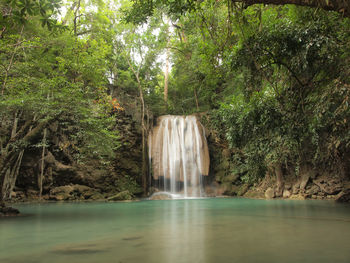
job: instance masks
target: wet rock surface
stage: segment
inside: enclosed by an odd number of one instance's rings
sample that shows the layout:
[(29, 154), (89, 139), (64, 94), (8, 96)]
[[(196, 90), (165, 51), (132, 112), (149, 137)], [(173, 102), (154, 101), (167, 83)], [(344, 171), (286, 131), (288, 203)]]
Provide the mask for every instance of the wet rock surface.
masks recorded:
[(64, 186), (56, 187), (50, 190), (49, 200), (53, 200), (58, 201), (71, 200), (75, 200), (79, 199), (82, 200), (86, 200), (90, 199), (94, 200), (98, 199), (95, 197), (102, 197), (101, 199), (103, 199), (103, 197), (100, 192), (96, 189), (94, 189), (84, 185), (68, 185)]
[[(88, 160), (84, 163), (77, 163), (70, 155), (65, 145), (69, 145), (69, 140), (61, 135), (58, 127), (51, 127), (50, 141), (52, 142), (45, 157), (45, 165), (43, 183), (43, 190), (41, 200), (61, 201), (105, 200), (109, 197), (114, 196), (121, 192), (128, 190), (131, 197), (142, 195), (141, 180), (141, 135), (140, 128), (134, 120), (123, 112), (118, 112), (116, 118), (115, 129), (118, 130), (120, 137), (120, 146), (116, 152), (115, 157), (113, 162), (106, 164), (97, 160)], [(11, 195), (11, 202), (32, 201), (38, 201), (39, 197), (38, 176), (41, 171), (40, 161), (41, 151), (33, 149), (25, 153), (19, 175), (17, 179), (16, 185)]]
[(166, 193), (156, 193), (152, 195), (151, 195), (149, 199), (150, 200), (172, 200), (173, 198), (170, 194)]
[(131, 200), (133, 199), (133, 195), (127, 190), (122, 192), (121, 192), (115, 195), (111, 196), (106, 199), (109, 201), (118, 201)]

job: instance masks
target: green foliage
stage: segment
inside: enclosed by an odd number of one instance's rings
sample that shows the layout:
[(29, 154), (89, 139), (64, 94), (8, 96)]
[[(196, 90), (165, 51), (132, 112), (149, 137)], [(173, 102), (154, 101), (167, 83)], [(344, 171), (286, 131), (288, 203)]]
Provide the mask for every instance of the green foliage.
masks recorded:
[(60, 31), (66, 29), (63, 25), (59, 24), (56, 19), (60, 11), (59, 10), (62, 4), (60, 0), (0, 0), (0, 6), (2, 10), (0, 17), (0, 25), (2, 25), (2, 29), (6, 29), (2, 33), (6, 30), (7, 26), (9, 28), (20, 25), (27, 24), (33, 19), (39, 19), (40, 23), (43, 27), (46, 27), (50, 30)]
[[(57, 136), (66, 143), (58, 151), (68, 151), (79, 163), (94, 158), (108, 160), (114, 157), (114, 151), (119, 147), (118, 132), (115, 128), (115, 116), (113, 111), (122, 109), (113, 108), (112, 101), (116, 99), (127, 105), (138, 103), (139, 95), (137, 80), (132, 68), (137, 68), (147, 103), (159, 103), (160, 78), (161, 73), (157, 57), (163, 46), (164, 33), (154, 35), (153, 31), (159, 28), (160, 20), (157, 18), (151, 21), (146, 31), (143, 28), (121, 22), (120, 6), (126, 7), (130, 4), (126, 0), (107, 3), (100, 1), (95, 2), (85, 1), (68, 1), (65, 5), (66, 13), (60, 23), (52, 19), (59, 19), (58, 12), (62, 5), (59, 1), (24, 1), (1, 2), (2, 12), (0, 44), (0, 57), (2, 70), (0, 74), (1, 90), (0, 106), (1, 130), (1, 147), (5, 147), (10, 141), (12, 128), (18, 120), (17, 131), (23, 128), (35, 127), (39, 123), (45, 123), (47, 128), (52, 123), (58, 123)], [(37, 138), (26, 147), (39, 147), (42, 143), (42, 130)], [(30, 120), (34, 121), (32, 126), (23, 126)], [(16, 10), (21, 10), (20, 17), (16, 17)], [(132, 114), (136, 115), (139, 110), (138, 106)], [(45, 142), (51, 147), (53, 142)], [(14, 143), (10, 143), (12, 148), (16, 147)], [(61, 28), (69, 30), (53, 30)], [(138, 56), (142, 56), (141, 64)], [(18, 138), (18, 142), (24, 138)]]
[(44, 29), (36, 26), (40, 24), (40, 18), (35, 18), (28, 22), (23, 30), (19, 33), (15, 31), (8, 31), (6, 37), (1, 40), (0, 56), (2, 60), (2, 66), (7, 69), (0, 76), (3, 94), (0, 100), (1, 117), (3, 121), (9, 119), (8, 125), (4, 125), (5, 129), (2, 134), (2, 143), (9, 140), (12, 117), (16, 114), (20, 116), (19, 123), (20, 125), (27, 120), (34, 119), (40, 122), (47, 121), (58, 121), (61, 131), (68, 136), (70, 150), (78, 161), (93, 157), (109, 158), (114, 156), (113, 151), (117, 146), (118, 136), (113, 127), (114, 118), (110, 116), (111, 108), (105, 90), (108, 81), (105, 74), (107, 67), (106, 56), (110, 53), (110, 48), (103, 39), (78, 39), (68, 32), (52, 35)]
[[(129, 113), (140, 119), (143, 94), (147, 116), (171, 113), (188, 114), (195, 112), (212, 112), (212, 123), (225, 137), (234, 151), (232, 158), (234, 173), (242, 175), (242, 180), (250, 183), (256, 181), (276, 165), (282, 165), (283, 171), (298, 170), (300, 163), (305, 162), (321, 167), (335, 167), (349, 157), (350, 134), (349, 129), (349, 104), (350, 21), (334, 13), (292, 6), (271, 6), (255, 5), (245, 9), (240, 5), (232, 5), (231, 1), (154, 0), (150, 1), (69, 1), (64, 4), (67, 11), (64, 18), (59, 16), (61, 1), (33, 0), (1, 0), (0, 33), (0, 81), (1, 85), (0, 114), (1, 121), (0, 134), (1, 151), (5, 152), (9, 143), (11, 149), (20, 149), (26, 133), (17, 135), (15, 143), (9, 139), (22, 129), (28, 131), (45, 123), (45, 128), (58, 121), (60, 128), (58, 135), (70, 142), (59, 150), (69, 149), (77, 161), (84, 161), (89, 158), (111, 159), (118, 146), (118, 135), (114, 128), (115, 118), (111, 101), (116, 98)], [(170, 74), (168, 103), (164, 103), (164, 77), (160, 58), (168, 48), (172, 67)], [(43, 141), (41, 131), (28, 147), (50, 146), (50, 141)]]
[(243, 179), (249, 181), (264, 176), (267, 170), (281, 163), (285, 169), (297, 174), (300, 163), (308, 163), (318, 167), (337, 170), (340, 163), (344, 166), (349, 147), (349, 137), (346, 129), (349, 116), (347, 105), (347, 97), (349, 78), (343, 74), (349, 71), (349, 35), (346, 29), (349, 22), (332, 15), (323, 17), (319, 15), (316, 20), (310, 18), (310, 12), (303, 9), (287, 8), (278, 10), (283, 17), (278, 17), (275, 9), (268, 9), (262, 16), (263, 26), (249, 20), (252, 14), (250, 10), (243, 14), (247, 24), (242, 24), (244, 37), (230, 55), (232, 70), (243, 77), (245, 87), (238, 87), (243, 93), (233, 96), (230, 102), (223, 103), (213, 118), (220, 118), (224, 126), (226, 137), (231, 146), (240, 153), (233, 158), (238, 173), (244, 175)]

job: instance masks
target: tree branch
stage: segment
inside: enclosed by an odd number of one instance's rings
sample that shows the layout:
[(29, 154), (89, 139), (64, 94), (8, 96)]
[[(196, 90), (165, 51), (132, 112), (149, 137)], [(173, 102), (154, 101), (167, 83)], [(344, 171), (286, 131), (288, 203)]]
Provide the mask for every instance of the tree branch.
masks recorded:
[(321, 8), (327, 11), (335, 11), (342, 14), (345, 17), (350, 17), (350, 1), (346, 0), (232, 0), (230, 1), (234, 3), (237, 2), (241, 2), (244, 4), (244, 8), (246, 8), (252, 5), (259, 4), (263, 4), (282, 5), (291, 4), (295, 5), (302, 6), (317, 8)]

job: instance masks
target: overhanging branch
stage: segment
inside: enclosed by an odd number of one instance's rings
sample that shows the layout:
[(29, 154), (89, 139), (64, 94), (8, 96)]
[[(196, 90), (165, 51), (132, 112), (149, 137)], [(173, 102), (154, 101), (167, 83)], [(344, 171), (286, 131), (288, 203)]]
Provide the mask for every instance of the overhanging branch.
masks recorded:
[(263, 4), (282, 5), (291, 4), (295, 5), (302, 6), (317, 8), (321, 8), (328, 11), (335, 11), (342, 14), (345, 17), (350, 17), (350, 1), (348, 0), (231, 0), (231, 2), (239, 2), (243, 3), (246, 8), (252, 5), (259, 4)]

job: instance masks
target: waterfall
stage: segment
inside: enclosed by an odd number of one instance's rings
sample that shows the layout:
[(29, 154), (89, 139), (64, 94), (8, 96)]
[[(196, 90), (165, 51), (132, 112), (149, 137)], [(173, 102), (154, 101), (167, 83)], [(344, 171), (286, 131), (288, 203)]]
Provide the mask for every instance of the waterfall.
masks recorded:
[(158, 118), (157, 122), (149, 136), (148, 142), (149, 146), (149, 159), (152, 172), (153, 185), (160, 190), (176, 194), (180, 194), (186, 197), (199, 197), (204, 196), (203, 183), (203, 176), (207, 176), (209, 172), (209, 154), (204, 129), (195, 115), (185, 116), (176, 116), (166, 115)]

